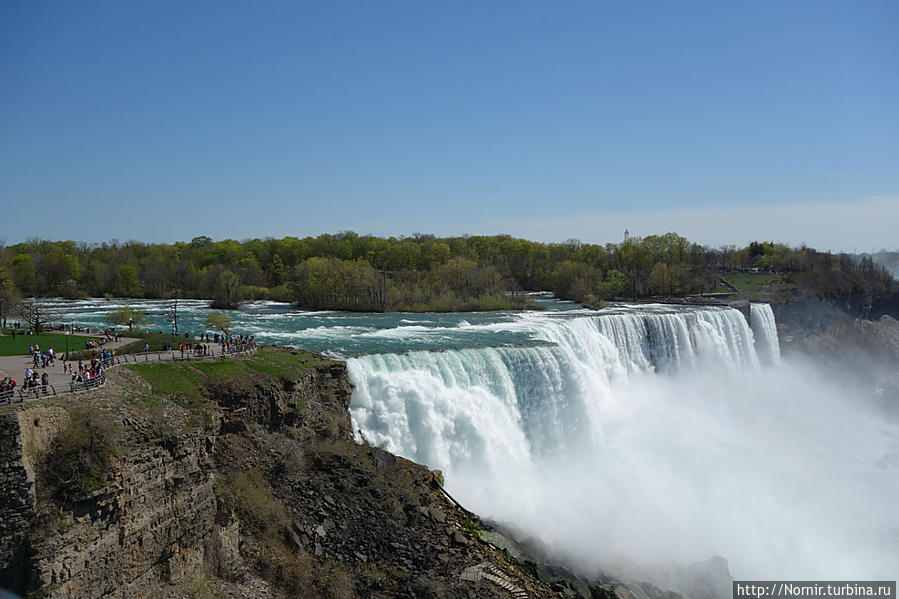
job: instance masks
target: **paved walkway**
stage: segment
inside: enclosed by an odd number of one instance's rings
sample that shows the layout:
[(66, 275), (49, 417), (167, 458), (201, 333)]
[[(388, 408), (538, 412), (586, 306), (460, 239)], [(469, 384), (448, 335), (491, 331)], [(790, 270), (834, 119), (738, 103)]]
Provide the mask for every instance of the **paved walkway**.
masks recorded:
[[(14, 379), (17, 384), (16, 390), (20, 390), (23, 381), (26, 368), (33, 367), (33, 358), (27, 355), (22, 356), (0, 356), (0, 379), (8, 376)], [(71, 376), (63, 372), (62, 359), (57, 359), (55, 365), (36, 369), (39, 377), (46, 371), (49, 376), (49, 383), (55, 387), (58, 393), (68, 391)], [(118, 342), (108, 341), (102, 346), (106, 349), (116, 349), (139, 339), (135, 338), (121, 337)], [(93, 338), (98, 339), (102, 338), (102, 334), (87, 334), (75, 333), (72, 337), (74, 341)], [(73, 364), (73, 371), (77, 372), (77, 359)], [(79, 351), (84, 349), (83, 344), (72, 351)], [(56, 355), (64, 355), (64, 351)], [(85, 363), (89, 365), (89, 359)]]

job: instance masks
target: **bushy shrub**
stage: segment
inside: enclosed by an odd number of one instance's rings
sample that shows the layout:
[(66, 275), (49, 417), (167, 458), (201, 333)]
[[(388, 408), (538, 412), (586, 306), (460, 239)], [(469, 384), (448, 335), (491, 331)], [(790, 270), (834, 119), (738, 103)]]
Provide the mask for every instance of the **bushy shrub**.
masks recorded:
[(273, 540), (281, 538), (290, 525), (290, 521), (283, 502), (272, 494), (270, 486), (258, 469), (236, 473), (229, 481), (218, 486), (218, 493), (230, 502), (239, 520), (251, 530), (258, 532), (261, 537)]
[(53, 441), (40, 469), (44, 494), (63, 504), (72, 499), (78, 498), (104, 487), (109, 483), (109, 479), (122, 431), (119, 423), (87, 408), (76, 408), (69, 411), (70, 423)]

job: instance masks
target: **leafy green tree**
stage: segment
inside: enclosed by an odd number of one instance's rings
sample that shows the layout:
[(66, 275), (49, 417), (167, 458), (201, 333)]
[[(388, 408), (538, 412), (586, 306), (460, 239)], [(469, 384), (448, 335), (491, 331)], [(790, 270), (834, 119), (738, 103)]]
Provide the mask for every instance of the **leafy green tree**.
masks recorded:
[(0, 266), (0, 322), (11, 314), (14, 310), (21, 298), (18, 290), (7, 268)]
[(43, 255), (38, 263), (37, 274), (39, 287), (42, 292), (57, 293), (62, 286), (69, 280), (76, 280), (80, 271), (79, 259), (74, 255), (64, 253), (55, 249), (50, 253)]
[(279, 254), (274, 254), (269, 265), (266, 270), (266, 273), (272, 286), (277, 286), (285, 282), (287, 275), (287, 270), (282, 259)]
[(213, 308), (233, 309), (239, 307), (241, 299), (241, 281), (238, 275), (230, 271), (225, 270), (220, 273), (215, 283), (214, 294), (212, 305)]
[(619, 297), (625, 292), (627, 281), (623, 273), (617, 270), (613, 269), (606, 273), (606, 277), (601, 286), (601, 291), (600, 296), (604, 298), (612, 298)]
[(141, 297), (143, 294), (143, 289), (138, 279), (137, 268), (126, 264), (119, 266), (117, 278), (116, 291), (116, 295), (120, 297)]
[(30, 294), (34, 292), (36, 284), (36, 275), (33, 261), (30, 255), (25, 253), (20, 253), (13, 258), (10, 263), (11, 274), (16, 287), (24, 294)]
[(220, 331), (226, 335), (230, 335), (233, 322), (229, 315), (219, 312), (212, 312), (207, 315), (204, 323), (206, 328), (213, 328)]
[(113, 310), (106, 315), (106, 320), (109, 324), (122, 326), (127, 325), (131, 331), (135, 325), (139, 326), (149, 322), (146, 312), (134, 309), (128, 306), (123, 306)]
[(650, 292), (655, 295), (670, 295), (671, 289), (671, 279), (668, 266), (663, 262), (658, 262), (653, 267), (649, 279)]

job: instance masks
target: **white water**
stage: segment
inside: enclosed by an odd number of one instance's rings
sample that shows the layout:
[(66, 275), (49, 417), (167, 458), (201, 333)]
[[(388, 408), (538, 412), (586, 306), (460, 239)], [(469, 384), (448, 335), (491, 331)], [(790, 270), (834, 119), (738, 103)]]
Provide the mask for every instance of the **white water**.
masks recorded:
[(770, 365), (780, 363), (780, 348), (776, 328), (775, 317), (770, 305), (753, 303), (750, 307), (750, 319), (752, 330), (756, 340), (756, 349), (762, 362)]
[(735, 579), (895, 579), (899, 562), (899, 433), (851, 392), (823, 384), (811, 364), (780, 362), (773, 314), (768, 306), (752, 307), (753, 330), (736, 310), (712, 309), (659, 313), (636, 310), (605, 316), (555, 317), (551, 314), (529, 314), (510, 326), (524, 327), (547, 344), (534, 347), (492, 347), (368, 355), (349, 359), (350, 376), (356, 386), (350, 413), (367, 441), (444, 471), (449, 490), (477, 513), (511, 525), (548, 545), (553, 553), (590, 574), (602, 570), (651, 577), (672, 562), (684, 565), (716, 555), (726, 556)]

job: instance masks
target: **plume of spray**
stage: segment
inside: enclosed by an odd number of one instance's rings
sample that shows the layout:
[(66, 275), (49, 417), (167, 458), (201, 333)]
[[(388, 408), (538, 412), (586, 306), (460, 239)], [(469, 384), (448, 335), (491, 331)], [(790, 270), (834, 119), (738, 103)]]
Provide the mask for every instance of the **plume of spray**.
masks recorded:
[(840, 387), (822, 376), (813, 360), (781, 359), (770, 308), (753, 308), (753, 332), (736, 310), (584, 317), (564, 320), (534, 316), (535, 333), (553, 345), (367, 356), (349, 360), (350, 375), (356, 385), (351, 411), (356, 425), (370, 442), (385, 443), (390, 450), (444, 471), (449, 489), (471, 509), (539, 541), (556, 557), (587, 576), (606, 573), (669, 584), (668, 571), (723, 555), (736, 579), (896, 579), (899, 569), (899, 433), (856, 388)]

